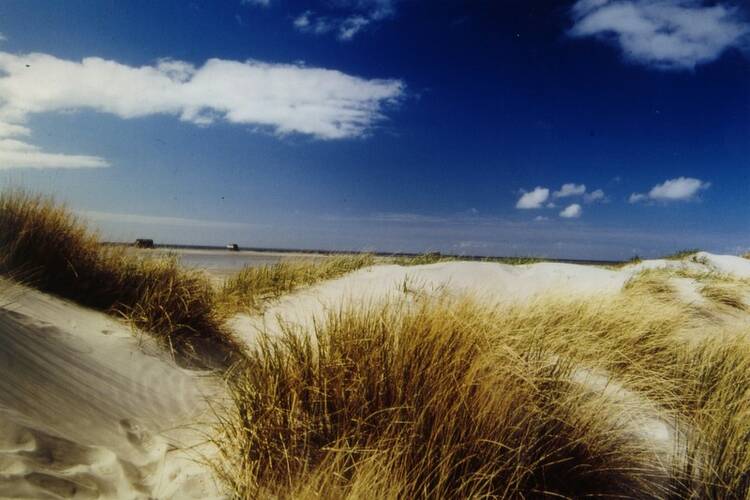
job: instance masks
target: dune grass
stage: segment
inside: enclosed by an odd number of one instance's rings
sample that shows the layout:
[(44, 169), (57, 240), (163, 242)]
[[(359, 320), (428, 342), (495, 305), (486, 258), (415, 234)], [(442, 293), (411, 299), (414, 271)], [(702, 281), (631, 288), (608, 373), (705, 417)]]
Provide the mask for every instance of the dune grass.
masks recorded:
[(31, 286), (75, 301), (83, 305), (126, 318), (137, 328), (149, 333), (183, 359), (209, 359), (214, 354), (216, 363), (228, 359), (236, 349), (232, 337), (224, 326), (225, 315), (217, 304), (215, 293), (207, 279), (199, 272), (186, 270), (173, 258), (156, 260), (139, 258), (129, 254), (122, 248), (101, 245), (96, 235), (64, 207), (56, 204), (52, 199), (16, 191), (0, 192), (0, 273), (20, 279)]
[[(742, 335), (719, 336), (716, 324), (669, 295), (674, 291), (656, 273), (633, 280), (620, 295), (575, 300), (548, 296), (529, 303), (491, 307), (467, 300), (418, 298), (409, 302), (336, 311), (309, 333), (287, 326), (280, 337), (263, 336), (256, 351), (228, 377), (234, 402), (221, 419), (216, 439), (224, 459), (214, 464), (220, 476), (238, 497), (321, 498), (579, 498), (588, 497), (647, 498), (750, 498), (750, 341)], [(701, 331), (701, 337), (684, 339), (683, 331)]]
[(270, 497), (311, 498), (461, 498), (559, 495), (576, 498), (584, 493), (659, 497), (673, 480), (650, 460), (653, 452), (619, 430), (621, 407), (571, 381), (572, 363), (552, 358), (552, 352), (532, 339), (525, 349), (517, 349), (514, 341), (502, 342), (490, 325), (499, 318), (468, 303), (423, 303), (414, 308), (403, 305), (345, 311), (331, 316), (326, 325), (307, 335), (289, 327), (280, 338), (265, 337), (253, 356), (228, 377), (236, 405), (222, 422), (218, 443), (226, 460), (216, 466), (220, 475), (240, 498)]
[(357, 270), (375, 264), (375, 257), (370, 254), (341, 254), (317, 260), (283, 261), (272, 265), (256, 267), (247, 267), (225, 281), (220, 292), (220, 300), (229, 310), (246, 310), (252, 312), (260, 311), (268, 301), (303, 287), (309, 286), (322, 281), (336, 278)]
[(700, 252), (702, 250), (695, 248), (691, 249), (685, 249), (677, 251), (671, 254), (667, 255), (661, 258), (668, 260), (684, 260)]
[[(443, 262), (449, 262), (460, 261), (463, 259), (459, 256), (451, 256), (445, 255), (435, 252), (431, 252), (412, 256), (402, 256), (392, 257), (385, 261), (402, 266), (408, 266), (425, 265)], [(511, 265), (523, 265), (536, 263), (544, 261), (542, 259), (531, 257), (484, 257), (478, 261), (485, 262), (493, 262)]]

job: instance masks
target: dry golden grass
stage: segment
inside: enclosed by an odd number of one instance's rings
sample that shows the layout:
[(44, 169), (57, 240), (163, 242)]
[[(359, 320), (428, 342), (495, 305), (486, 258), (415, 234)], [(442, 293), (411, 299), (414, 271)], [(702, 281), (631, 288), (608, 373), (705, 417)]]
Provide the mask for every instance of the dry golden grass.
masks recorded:
[(15, 191), (0, 193), (0, 273), (18, 278), (30, 285), (75, 301), (83, 305), (125, 317), (140, 329), (153, 335), (181, 358), (215, 362), (226, 361), (235, 350), (234, 341), (223, 325), (225, 316), (217, 305), (215, 293), (203, 274), (183, 269), (174, 258), (159, 260), (141, 259), (127, 254), (123, 249), (102, 246), (96, 237), (64, 207), (55, 204), (51, 199)]
[(747, 305), (745, 301), (746, 297), (750, 296), (750, 286), (734, 281), (732, 282), (711, 282), (706, 284), (701, 287), (701, 294), (706, 298), (718, 304), (724, 305), (736, 309), (743, 310), (747, 310)]
[(333, 279), (374, 264), (376, 259), (370, 254), (358, 254), (346, 255), (342, 254), (318, 260), (284, 261), (272, 265), (256, 267), (246, 267), (235, 275), (227, 279), (222, 288), (220, 295), (222, 303), (230, 310), (247, 310), (254, 312), (260, 311), (268, 301), (279, 297), (294, 290), (326, 280)]
[[(322, 498), (576, 498), (589, 497), (646, 498), (750, 498), (750, 341), (740, 334), (728, 339), (717, 325), (672, 296), (667, 274), (649, 273), (635, 278), (621, 294), (580, 300), (546, 297), (529, 303), (491, 307), (465, 300), (416, 298), (409, 302), (335, 312), (311, 333), (287, 327), (281, 337), (263, 337), (257, 350), (228, 376), (234, 403), (222, 417), (216, 438), (224, 458), (215, 464), (220, 476), (238, 497)], [(671, 437), (650, 438), (651, 427), (671, 432)], [(701, 338), (685, 339), (685, 331), (701, 331)], [(585, 382), (580, 373), (593, 374), (598, 383)]]
[(621, 406), (571, 381), (572, 364), (552, 357), (553, 352), (531, 338), (525, 349), (517, 349), (514, 331), (502, 343), (493, 324), (503, 318), (469, 303), (426, 302), (414, 306), (394, 305), (368, 310), (348, 310), (334, 315), (311, 336), (288, 328), (281, 338), (264, 338), (255, 354), (228, 376), (234, 399), (234, 408), (222, 421), (218, 442), (226, 459), (216, 468), (238, 497), (247, 498), (270, 496), (292, 497), (445, 498), (506, 497), (556, 495), (573, 498), (587, 494), (659, 497), (671, 487), (672, 479), (653, 461), (653, 451), (622, 431)]
[[(402, 256), (392, 257), (385, 261), (404, 266), (424, 265), (445, 262), (461, 261), (462, 257), (442, 255), (436, 252), (431, 252), (413, 256)], [(542, 259), (531, 257), (486, 257), (481, 259), (482, 262), (494, 262), (512, 265), (523, 265), (536, 263), (544, 261)]]

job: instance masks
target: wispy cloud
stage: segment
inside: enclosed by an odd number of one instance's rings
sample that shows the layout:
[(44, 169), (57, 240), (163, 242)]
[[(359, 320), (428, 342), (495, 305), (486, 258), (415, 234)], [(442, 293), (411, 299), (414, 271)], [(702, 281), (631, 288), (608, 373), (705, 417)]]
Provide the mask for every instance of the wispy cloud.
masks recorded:
[(307, 10), (298, 15), (293, 21), (293, 25), (298, 31), (309, 34), (322, 35), (333, 32), (340, 41), (350, 41), (358, 34), (370, 26), (392, 16), (395, 12), (395, 0), (340, 0), (330, 3), (328, 11), (322, 14), (312, 10)]
[(544, 203), (548, 200), (550, 192), (548, 188), (537, 187), (532, 191), (523, 193), (516, 204), (516, 209), (538, 209), (543, 207)]
[(141, 225), (159, 225), (177, 227), (203, 227), (233, 229), (246, 229), (263, 226), (254, 224), (196, 219), (173, 217), (156, 216), (139, 214), (128, 214), (97, 211), (76, 211), (77, 214), (89, 220), (101, 222), (106, 222), (129, 223)]
[[(38, 53), (23, 55), (0, 52), (0, 138), (29, 135), (29, 131), (23, 124), (31, 114), (89, 109), (128, 119), (158, 114), (171, 114), (186, 122), (206, 126), (219, 121), (267, 128), (280, 135), (298, 133), (321, 139), (337, 139), (363, 136), (384, 118), (384, 107), (396, 104), (404, 92), (405, 85), (399, 80), (363, 79), (334, 70), (289, 64), (274, 64), (251, 60), (243, 62), (212, 58), (199, 67), (183, 61), (163, 60), (154, 65), (136, 67), (109, 60), (93, 57), (78, 62)], [(29, 144), (14, 141), (5, 143), (0, 156), (0, 168), (59, 166), (107, 166), (104, 160), (88, 156), (71, 156), (46, 153)]]
[(629, 203), (637, 203), (650, 200), (663, 202), (678, 201), (687, 201), (694, 200), (700, 192), (709, 188), (711, 184), (695, 178), (683, 177), (672, 179), (656, 185), (646, 194), (640, 193), (634, 193), (629, 196)]
[[(15, 168), (41, 169), (46, 168), (97, 168), (109, 166), (108, 162), (102, 158), (84, 155), (71, 155), (55, 153), (48, 153), (35, 146), (16, 139), (3, 138), (0, 134), (0, 170)], [(0, 130), (8, 127), (3, 127), (4, 124), (0, 123)]]
[(271, 0), (241, 0), (241, 4), (246, 5), (256, 6), (263, 7), (269, 7), (271, 4)]
[(572, 37), (596, 37), (619, 47), (628, 60), (660, 69), (685, 70), (714, 61), (725, 51), (732, 48), (747, 50), (750, 40), (750, 25), (739, 8), (728, 3), (716, 2), (706, 3), (701, 0), (578, 0), (572, 8), (574, 24), (569, 32)]
[(565, 218), (579, 218), (583, 212), (582, 208), (579, 204), (575, 203), (568, 206), (559, 213), (560, 217)]

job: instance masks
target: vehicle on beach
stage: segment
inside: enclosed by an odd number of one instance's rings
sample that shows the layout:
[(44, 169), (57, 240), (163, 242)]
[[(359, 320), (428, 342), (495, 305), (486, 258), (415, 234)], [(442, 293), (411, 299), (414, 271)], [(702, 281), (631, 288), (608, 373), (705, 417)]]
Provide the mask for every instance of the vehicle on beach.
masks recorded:
[(234, 243), (231, 243), (226, 245), (226, 249), (230, 251), (239, 251), (240, 249), (238, 244)]
[(137, 248), (150, 249), (156, 248), (155, 247), (153, 239), (136, 239), (135, 244), (136, 249)]

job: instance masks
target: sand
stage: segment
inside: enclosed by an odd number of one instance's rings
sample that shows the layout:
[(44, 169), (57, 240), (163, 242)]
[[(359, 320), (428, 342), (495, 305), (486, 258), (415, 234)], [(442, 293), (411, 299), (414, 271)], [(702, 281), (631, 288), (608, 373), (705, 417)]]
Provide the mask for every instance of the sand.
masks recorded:
[(0, 498), (219, 498), (220, 493), (208, 469), (196, 461), (202, 449), (190, 450), (204, 439), (193, 426), (212, 417), (204, 396), (218, 397), (222, 390), (217, 383), (199, 373), (180, 369), (145, 338), (139, 339), (125, 325), (104, 315), (29, 289), (0, 282), (0, 456)]
[[(0, 495), (4, 498), (221, 498), (221, 491), (207, 466), (195, 460), (212, 454), (210, 447), (200, 445), (214, 418), (210, 405), (219, 404), (226, 396), (218, 376), (177, 367), (162, 350), (118, 320), (27, 288), (0, 280)], [(281, 321), (309, 328), (314, 321), (322, 321), (326, 313), (348, 304), (359, 306), (418, 293), (468, 294), (495, 303), (529, 300), (538, 295), (585, 296), (619, 293), (627, 280), (645, 268), (682, 267), (701, 272), (714, 272), (750, 278), (750, 260), (702, 253), (684, 261), (648, 261), (618, 269), (555, 263), (516, 266), (483, 262), (449, 262), (410, 267), (380, 264), (291, 294), (273, 303), (259, 316), (237, 315), (231, 322), (235, 330), (251, 348), (259, 331), (277, 332)], [(633, 416), (633, 433), (654, 444), (656, 453), (671, 457), (675, 452), (675, 430), (655, 411)], [(595, 391), (607, 391), (613, 403), (647, 409), (638, 396), (616, 386), (604, 375), (580, 369), (574, 379)], [(697, 283), (687, 278), (672, 278), (680, 298), (689, 304), (703, 304)]]

